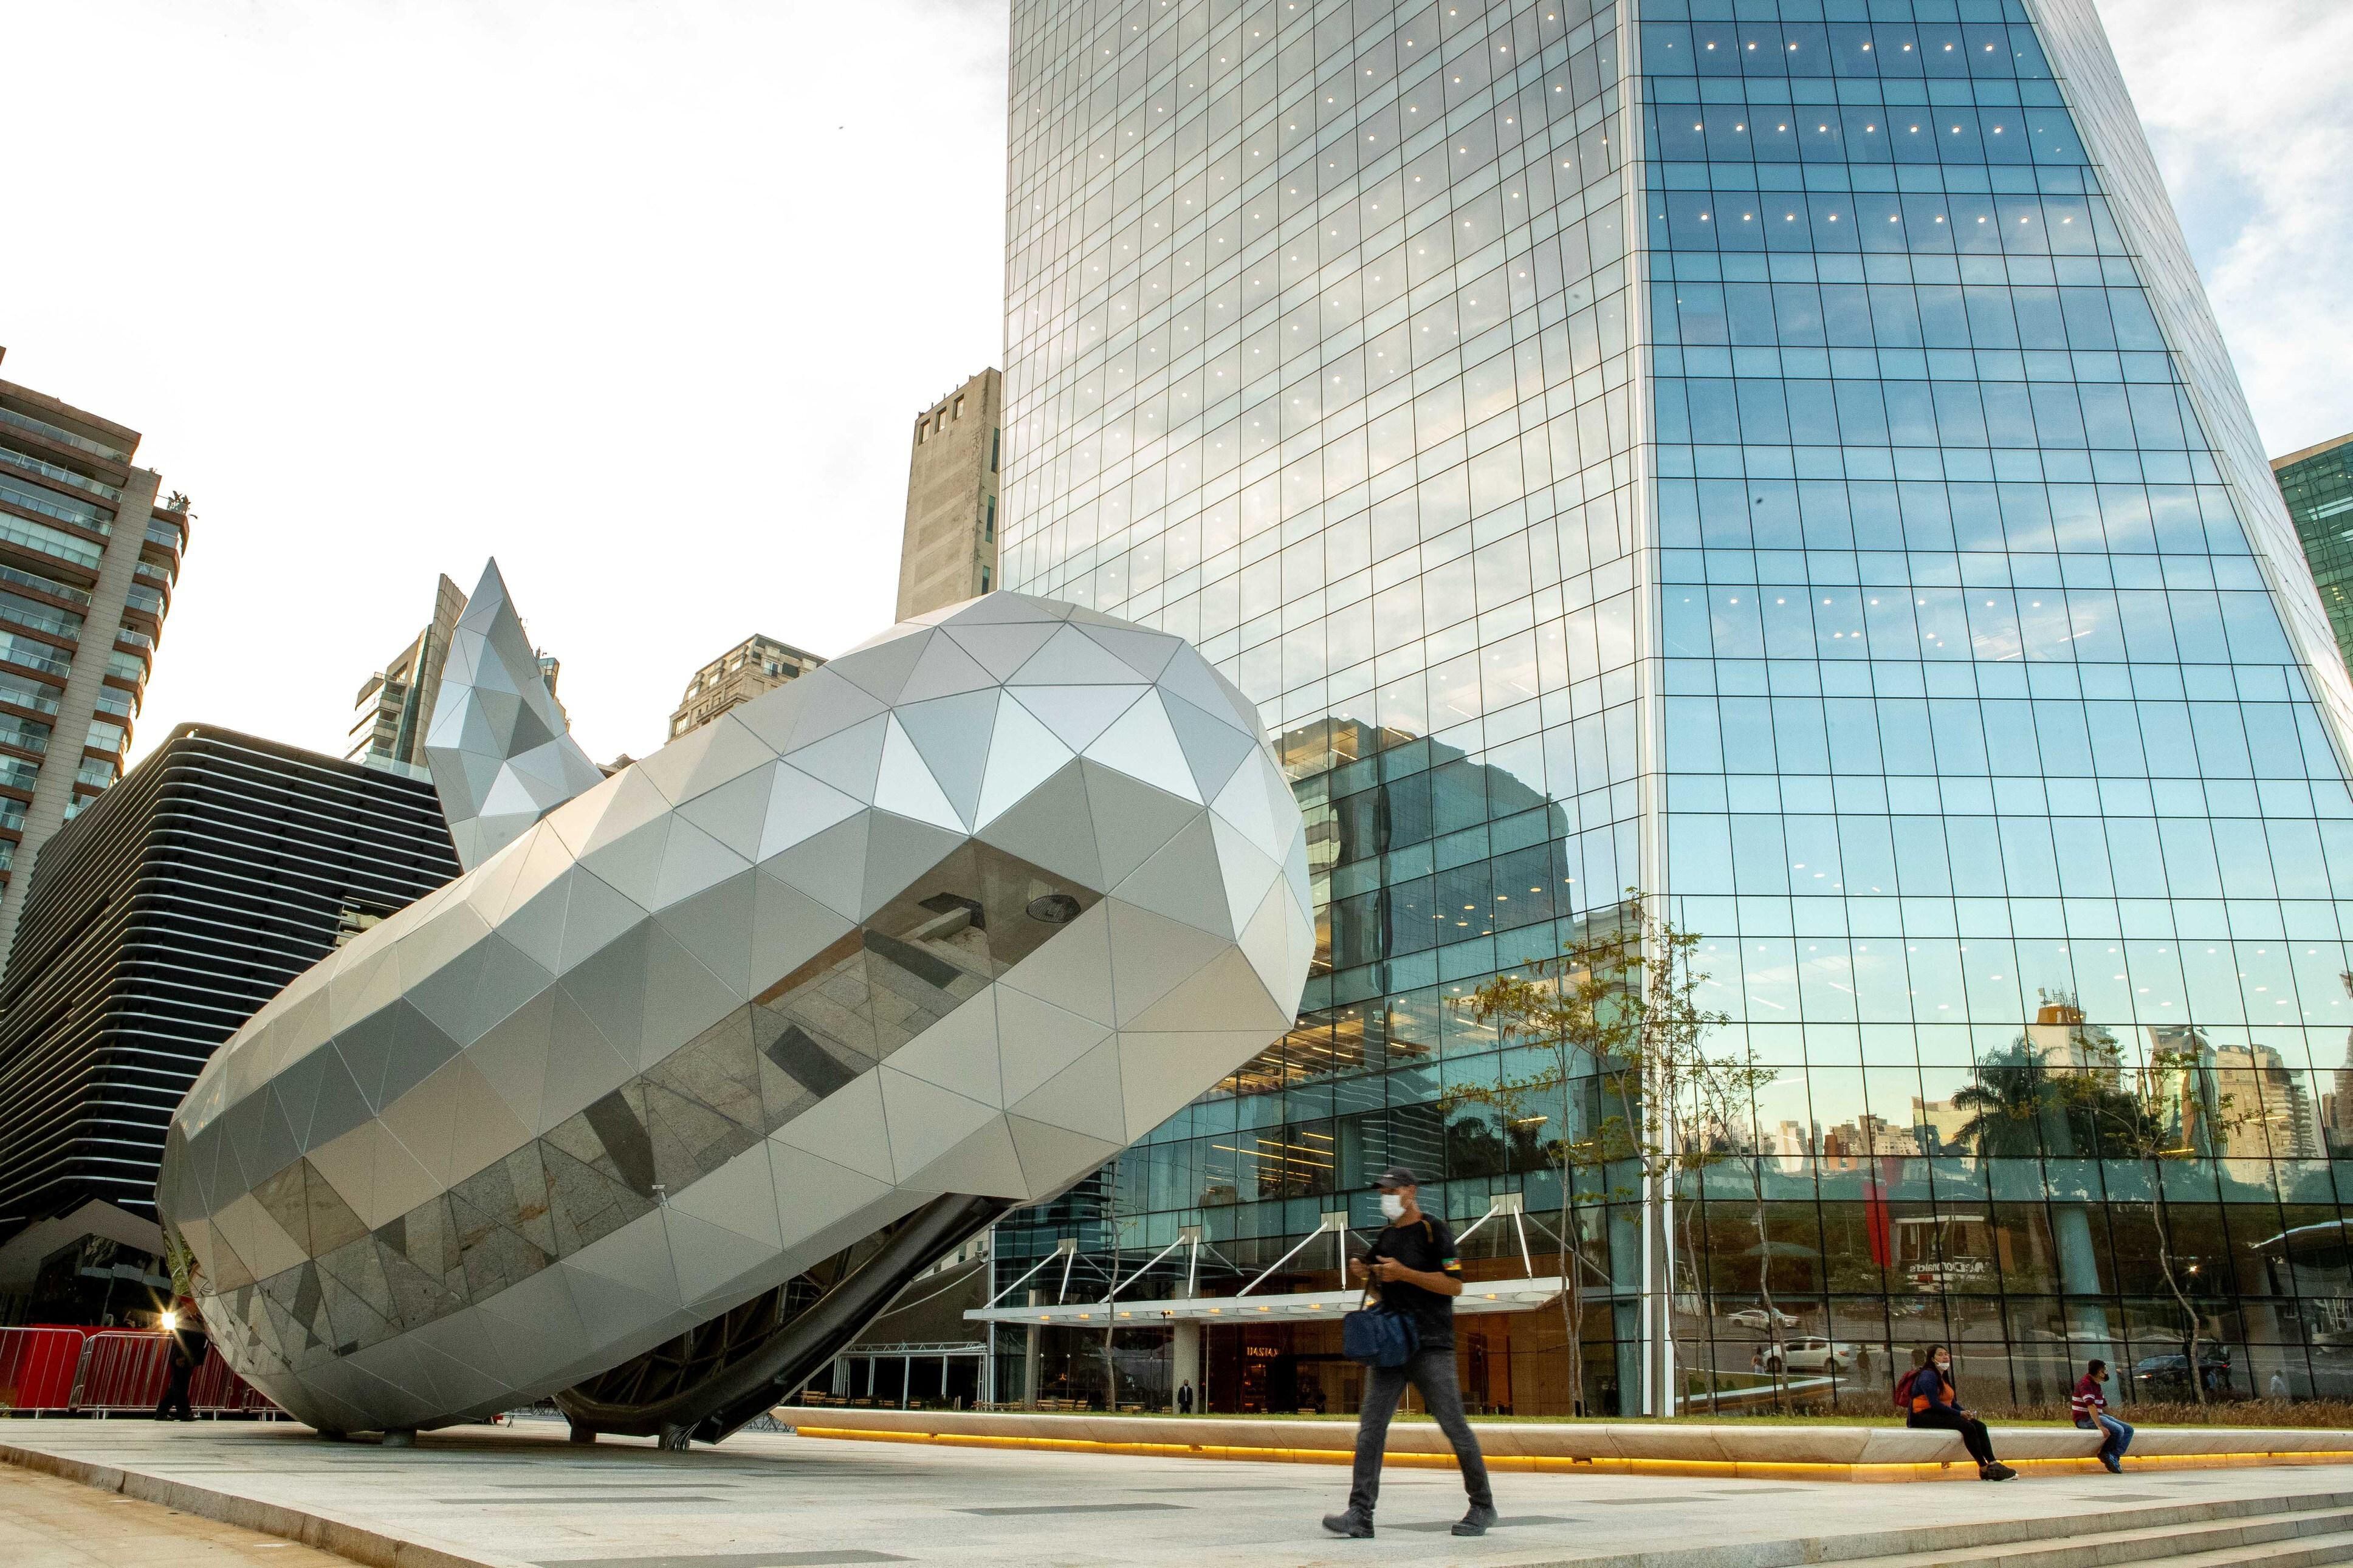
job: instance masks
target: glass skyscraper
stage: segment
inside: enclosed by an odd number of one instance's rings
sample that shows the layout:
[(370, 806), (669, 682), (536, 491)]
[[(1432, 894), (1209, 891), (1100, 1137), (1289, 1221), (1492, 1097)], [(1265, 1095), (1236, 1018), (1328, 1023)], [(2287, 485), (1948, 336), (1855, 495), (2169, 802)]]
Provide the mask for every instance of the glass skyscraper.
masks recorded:
[(2273, 468), (2341, 652), (2353, 662), (2353, 433), (2274, 459)]
[[(1559, 1202), (1542, 1144), (1463, 1093), (1525, 1075), (1525, 1055), (1449, 1001), (1614, 919), (1630, 887), (1702, 937), (1712, 1046), (1771, 1069), (1752, 1110), (1706, 1131), (1726, 1159), (1669, 1195), (1597, 1172), (1582, 1216), (1588, 1408), (1741, 1408), (1779, 1362), (1813, 1394), (1883, 1400), (1889, 1363), (1926, 1340), (1953, 1342), (1977, 1400), (2052, 1401), (2090, 1353), (2145, 1373), (2137, 1392), (2187, 1393), (2192, 1352), (2217, 1391), (2353, 1389), (2353, 1298), (2337, 1181), (2353, 1200), (2353, 1011), (2337, 900), (2353, 889), (2346, 742), (2353, 690), (2090, 0), (1014, 0), (1010, 123), (1004, 582), (1182, 633), (1262, 706), (1310, 822), (1323, 952), (1293, 1036), (1067, 1197), (999, 1228), (999, 1285), (1079, 1244), (1025, 1287), (1050, 1301), (1205, 1295), (1335, 1289), (1320, 1225), (1377, 1226), (1371, 1176), (1401, 1160), (1461, 1230), (1513, 1198), (1465, 1250), (1482, 1279), (1558, 1274), (1537, 1218)], [(1212, 1408), (1348, 1407), (1356, 1384), (1326, 1325), (1210, 1325), (1198, 1377)], [(1162, 1400), (1181, 1329), (1032, 1332), (998, 1360), (1001, 1394)], [(1556, 1309), (1465, 1319), (1463, 1377), (1473, 1404), (1530, 1415), (1568, 1408), (1561, 1314)]]

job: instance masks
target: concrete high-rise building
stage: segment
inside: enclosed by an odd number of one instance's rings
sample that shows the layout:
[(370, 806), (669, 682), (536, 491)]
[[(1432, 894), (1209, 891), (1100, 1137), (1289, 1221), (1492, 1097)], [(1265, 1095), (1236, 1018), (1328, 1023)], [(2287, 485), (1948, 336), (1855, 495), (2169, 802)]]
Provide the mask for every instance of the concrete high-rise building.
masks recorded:
[(187, 540), (190, 519), (185, 497), (163, 494), (161, 476), (132, 465), (141, 437), (136, 431), (14, 383), (0, 380), (0, 961), (5, 961), (23, 905), (25, 875), (48, 837), (120, 775)]
[(680, 707), (670, 715), (668, 740), (676, 738), (708, 722), (734, 707), (822, 665), (823, 658), (759, 634), (754, 636), (698, 670), (686, 688)]
[[(50, 841), (31, 878), (17, 943), (0, 984), (0, 1241), (95, 1202), (152, 1225), (158, 1164), (170, 1117), (214, 1050), (290, 979), (355, 935), (458, 874), (439, 803), (430, 784), (210, 726), (181, 725), (124, 780)], [(44, 1234), (44, 1254), (65, 1241)]]
[[(1271, 1267), (1252, 1298), (1334, 1288), (1326, 1215), (1377, 1226), (1371, 1178), (1403, 1149), (1459, 1228), (1477, 1279), (1557, 1276), (1547, 1131), (1521, 1137), (1463, 1093), (1535, 1070), (1457, 1005), (1484, 982), (1612, 921), (1630, 886), (1694, 932), (1717, 1049), (1757, 1052), (1760, 1124), (1820, 1131), (1774, 1154), (1766, 1242), (1738, 1166), (1680, 1194), (1597, 1172), (1581, 1217), (1588, 1409), (1669, 1411), (1684, 1379), (1751, 1366), (1760, 1256), (1791, 1331), (1856, 1341), (1969, 1340), (1973, 1385), (2023, 1404), (2063, 1395), (2072, 1358), (2136, 1356), (2128, 1300), (2166, 1296), (2145, 1163), (2096, 1170), (2056, 1094), (2141, 1095), (2178, 1123), (2197, 1109), (2187, 1079), (2146, 1069), (2168, 1039), (2235, 1052), (2268, 1121), (2221, 1161), (2187, 1159), (2163, 1187), (2175, 1234), (2266, 1239), (2338, 1202), (2313, 1147), (2314, 1074), (2344, 1059), (2353, 811), (2346, 764), (2353, 687), (2091, 0), (1802, 3), (1106, 5), (1013, 0), (1002, 583), (1187, 636), (1282, 729), (1276, 747), (1320, 832), (1312, 866), (1325, 945), (1293, 1037), (1065, 1198), (999, 1226), (1000, 1289), (1071, 1240), (1066, 1300), (1229, 1295)], [(1335, 1331), (1271, 1310), (1201, 1319), (1209, 1408), (1276, 1407), (1321, 1374), (1331, 1404), (1355, 1397)], [(1528, 1415), (1570, 1408), (1556, 1311), (1494, 1312), (1472, 1288), (1458, 1333), (1466, 1390)], [(2208, 1269), (2240, 1389), (2347, 1387), (2258, 1280)], [(1057, 1392), (1155, 1399), (1157, 1386), (1105, 1388), (1101, 1333), (1043, 1307), (1042, 1381)], [(1617, 1102), (1581, 1083), (1554, 1124), (1584, 1134)]]
[(451, 638), (468, 599), (463, 591), (445, 574), (438, 578), (433, 615), (417, 637), (362, 686), (354, 702), (355, 715), (345, 759), (425, 779), (424, 741)]
[(985, 370), (918, 416), (912, 438), (907, 501), (895, 617), (902, 621), (992, 590), (997, 584), (1002, 375), (994, 368)]
[(2343, 657), (2353, 663), (2353, 432), (2273, 459), (2272, 467)]

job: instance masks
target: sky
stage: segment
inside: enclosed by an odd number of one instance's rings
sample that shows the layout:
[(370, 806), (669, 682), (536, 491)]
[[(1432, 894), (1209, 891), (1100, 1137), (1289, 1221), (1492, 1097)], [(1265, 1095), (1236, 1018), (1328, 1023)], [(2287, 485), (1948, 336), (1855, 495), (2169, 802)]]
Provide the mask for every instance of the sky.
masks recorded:
[[(0, 0), (0, 89), (16, 183), (0, 250), (0, 374), (143, 431), (140, 459), (195, 500), (191, 544), (132, 752), (141, 756), (179, 722), (204, 721), (340, 753), (359, 686), (423, 625), (439, 572), (468, 588), (495, 554), (534, 640), (563, 661), (561, 694), (592, 756), (650, 752), (694, 668), (755, 631), (830, 656), (889, 624), (913, 415), (1000, 355), (1006, 40), (1003, 0)], [(2353, 159), (2353, 100), (2332, 72), (2353, 50), (2353, 7), (2337, 0), (2105, 0), (2102, 8), (2272, 452), (2353, 429), (2342, 299), (2353, 264), (2339, 175)]]

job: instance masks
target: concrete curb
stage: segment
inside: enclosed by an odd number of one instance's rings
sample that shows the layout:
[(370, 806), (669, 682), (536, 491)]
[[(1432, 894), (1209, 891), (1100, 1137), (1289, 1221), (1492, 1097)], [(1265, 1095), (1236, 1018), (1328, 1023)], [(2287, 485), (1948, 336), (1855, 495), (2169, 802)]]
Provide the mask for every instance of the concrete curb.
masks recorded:
[(427, 1540), (398, 1537), (331, 1514), (251, 1499), (180, 1480), (59, 1455), (12, 1443), (0, 1442), (0, 1460), (114, 1493), (332, 1552), (368, 1568), (533, 1568), (517, 1560), (472, 1553)]

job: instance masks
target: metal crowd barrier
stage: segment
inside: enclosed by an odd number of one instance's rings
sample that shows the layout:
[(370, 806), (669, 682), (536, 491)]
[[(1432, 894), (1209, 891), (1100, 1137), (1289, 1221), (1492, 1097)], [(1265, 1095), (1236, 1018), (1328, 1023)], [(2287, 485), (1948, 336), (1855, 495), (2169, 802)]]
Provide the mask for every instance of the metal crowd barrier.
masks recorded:
[(84, 1336), (75, 1330), (46, 1328), (0, 1328), (0, 1409), (41, 1411), (69, 1409), (83, 1350)]
[[(0, 1327), (0, 1414), (107, 1414), (152, 1411), (162, 1399), (170, 1376), (170, 1335), (160, 1331), (96, 1330), (54, 1327)], [(201, 1414), (267, 1416), (277, 1413), (275, 1405), (237, 1374), (217, 1353), (210, 1353), (197, 1370), (190, 1386), (191, 1409)]]

